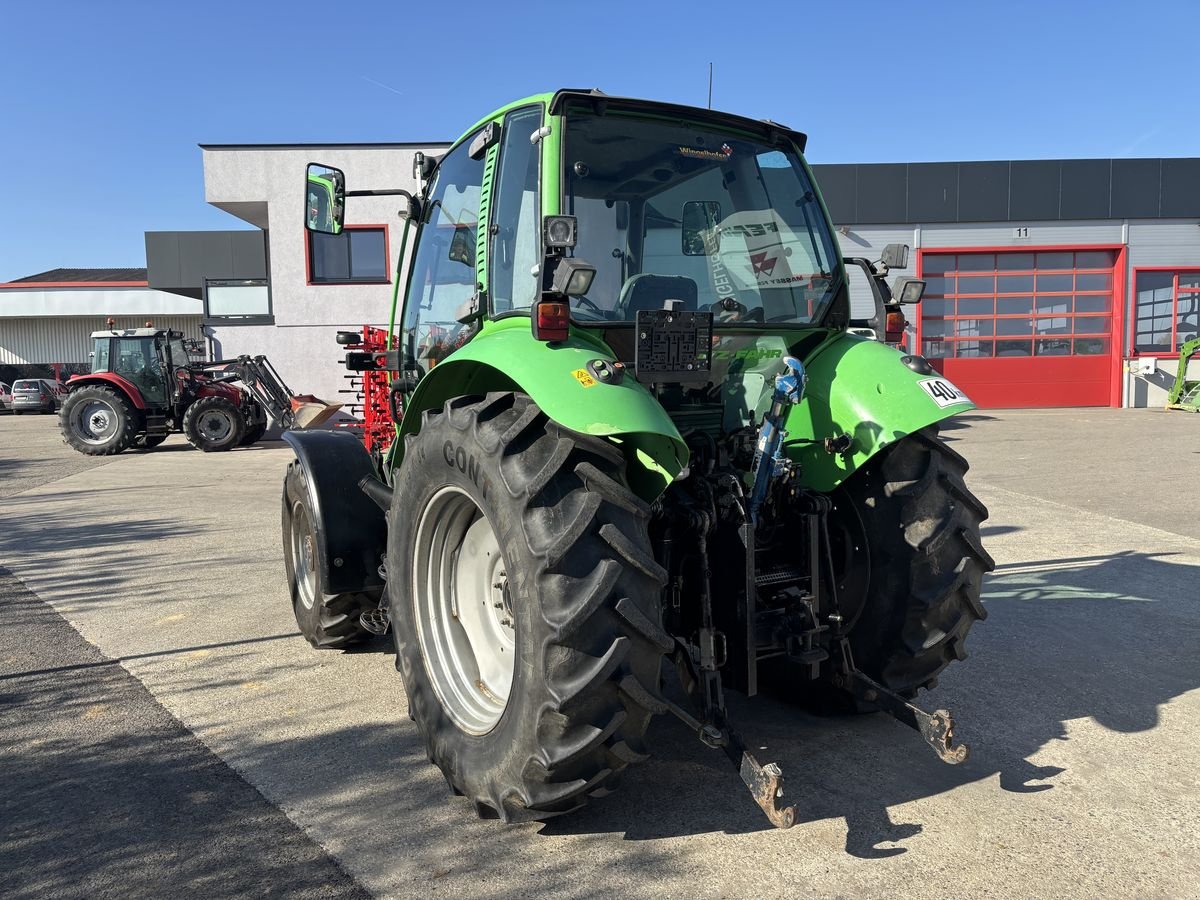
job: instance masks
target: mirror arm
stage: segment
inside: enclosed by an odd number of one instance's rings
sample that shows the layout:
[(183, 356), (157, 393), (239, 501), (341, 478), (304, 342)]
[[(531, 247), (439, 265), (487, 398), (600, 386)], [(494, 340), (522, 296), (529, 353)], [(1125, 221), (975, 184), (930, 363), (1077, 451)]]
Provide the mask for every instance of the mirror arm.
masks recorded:
[(381, 189), (377, 190), (366, 190), (346, 191), (344, 195), (348, 197), (367, 196), (404, 196), (411, 200), (414, 199), (414, 195), (409, 191), (401, 189)]

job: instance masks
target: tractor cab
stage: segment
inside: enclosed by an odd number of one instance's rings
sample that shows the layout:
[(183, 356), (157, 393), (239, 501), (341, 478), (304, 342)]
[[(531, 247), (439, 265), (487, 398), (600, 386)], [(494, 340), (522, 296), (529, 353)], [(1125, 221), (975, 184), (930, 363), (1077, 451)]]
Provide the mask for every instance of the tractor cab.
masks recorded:
[(114, 374), (136, 387), (147, 407), (166, 407), (171, 405), (181, 389), (175, 373), (189, 366), (189, 357), (184, 336), (181, 332), (148, 328), (101, 331), (93, 332), (92, 374)]

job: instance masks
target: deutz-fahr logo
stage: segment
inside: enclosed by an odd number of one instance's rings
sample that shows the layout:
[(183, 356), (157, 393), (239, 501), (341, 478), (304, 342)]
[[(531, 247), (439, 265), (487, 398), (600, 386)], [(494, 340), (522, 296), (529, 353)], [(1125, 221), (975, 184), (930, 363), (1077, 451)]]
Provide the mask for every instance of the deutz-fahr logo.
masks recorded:
[(783, 350), (779, 349), (757, 348), (746, 348), (737, 351), (716, 349), (712, 350), (712, 357), (714, 361), (737, 359), (751, 361), (766, 359), (778, 358), (782, 356)]

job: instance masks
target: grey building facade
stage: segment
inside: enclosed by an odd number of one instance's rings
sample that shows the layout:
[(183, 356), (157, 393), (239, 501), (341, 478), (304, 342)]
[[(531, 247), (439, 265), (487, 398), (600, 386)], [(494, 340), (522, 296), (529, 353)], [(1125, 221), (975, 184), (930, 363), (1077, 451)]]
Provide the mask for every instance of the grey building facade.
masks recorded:
[[(1150, 406), (1163, 404), (1183, 339), (1200, 332), (1200, 159), (1120, 159), (828, 165), (814, 167), (846, 256), (877, 258), (886, 243), (901, 242), (912, 247), (908, 271), (928, 281), (925, 301), (912, 313), (908, 347), (920, 351), (985, 407)], [(202, 298), (206, 331), (214, 357), (268, 354), (293, 389), (335, 400), (344, 382), (335, 332), (387, 324), (403, 229), (395, 197), (366, 197), (347, 200), (347, 231), (338, 242), (306, 233), (302, 219), (305, 164), (315, 161), (345, 170), (348, 189), (416, 188), (411, 165), (416, 151), (438, 154), (447, 144), (203, 145), (206, 200), (257, 229), (252, 231), (147, 234), (149, 286)]]

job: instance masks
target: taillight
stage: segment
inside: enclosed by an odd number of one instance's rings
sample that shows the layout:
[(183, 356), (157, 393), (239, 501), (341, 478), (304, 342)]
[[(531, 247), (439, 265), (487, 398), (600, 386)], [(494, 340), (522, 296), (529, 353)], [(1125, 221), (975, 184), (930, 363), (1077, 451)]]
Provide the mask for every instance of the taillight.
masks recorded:
[(548, 342), (567, 341), (569, 334), (569, 318), (570, 312), (569, 303), (564, 300), (543, 300), (536, 304), (533, 320), (533, 335), (536, 340)]
[(898, 343), (902, 341), (904, 337), (904, 331), (907, 324), (903, 312), (899, 311), (889, 311), (886, 316), (886, 342), (891, 343)]

